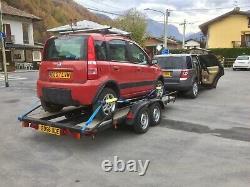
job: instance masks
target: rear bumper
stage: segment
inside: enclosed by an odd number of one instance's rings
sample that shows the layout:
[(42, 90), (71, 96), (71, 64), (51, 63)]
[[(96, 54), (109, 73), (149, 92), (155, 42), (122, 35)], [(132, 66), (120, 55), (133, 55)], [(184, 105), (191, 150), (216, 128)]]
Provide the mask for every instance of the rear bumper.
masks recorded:
[(233, 64), (233, 68), (235, 68), (242, 69), (240, 68), (245, 69), (250, 69), (250, 64)]
[(99, 87), (99, 84), (97, 84), (97, 81), (92, 81), (90, 80), (83, 84), (77, 83), (67, 83), (53, 82), (49, 82), (38, 80), (37, 83), (37, 94), (39, 98), (51, 103), (58, 104), (66, 106), (89, 105), (91, 105)]
[(164, 86), (166, 90), (175, 91), (186, 91), (192, 88), (192, 81), (188, 80), (184, 81), (180, 81), (179, 83), (174, 83), (166, 82), (165, 80)]

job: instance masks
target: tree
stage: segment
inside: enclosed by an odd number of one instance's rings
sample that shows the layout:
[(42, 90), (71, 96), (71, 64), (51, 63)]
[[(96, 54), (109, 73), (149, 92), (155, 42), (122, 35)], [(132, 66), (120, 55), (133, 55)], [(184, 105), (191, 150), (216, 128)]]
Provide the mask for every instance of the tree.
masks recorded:
[(131, 9), (123, 16), (121, 16), (114, 20), (114, 26), (128, 32), (131, 32), (131, 38), (139, 44), (142, 45), (144, 44), (146, 29), (147, 24), (145, 19), (145, 15), (141, 13), (135, 9)]

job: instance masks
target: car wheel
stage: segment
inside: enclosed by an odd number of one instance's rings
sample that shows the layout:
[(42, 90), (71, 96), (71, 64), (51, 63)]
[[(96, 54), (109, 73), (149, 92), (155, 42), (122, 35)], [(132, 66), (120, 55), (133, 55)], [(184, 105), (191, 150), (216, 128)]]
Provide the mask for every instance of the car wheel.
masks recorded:
[(157, 98), (161, 98), (163, 96), (164, 92), (164, 85), (162, 81), (158, 80), (157, 80), (155, 85), (156, 91), (156, 96)]
[(233, 71), (236, 71), (236, 68), (233, 68)]
[(139, 134), (145, 133), (147, 132), (149, 128), (150, 120), (149, 110), (145, 107), (141, 109), (140, 110), (137, 115), (135, 121), (134, 126), (133, 124), (134, 130), (135, 132)]
[(198, 96), (199, 88), (198, 89), (198, 84), (195, 80), (195, 82), (193, 82), (192, 87), (189, 91), (188, 93), (189, 97), (194, 99), (195, 98)]
[(48, 112), (53, 113), (61, 111), (63, 107), (62, 105), (58, 105), (54, 104), (41, 100), (41, 104), (43, 109)]
[(149, 108), (150, 114), (150, 124), (151, 126), (155, 126), (159, 124), (161, 122), (162, 114), (162, 109), (159, 103), (154, 103), (156, 104), (152, 104)]
[[(104, 88), (101, 93), (98, 97), (94, 105), (93, 106), (93, 111), (94, 111), (100, 106), (101, 102), (105, 102), (108, 98), (109, 99), (117, 98), (117, 96), (116, 92), (111, 89), (107, 88)], [(115, 102), (113, 103), (109, 103), (103, 104), (103, 105), (96, 117), (99, 119), (103, 119), (103, 118), (107, 117), (116, 110), (117, 106), (117, 103)]]

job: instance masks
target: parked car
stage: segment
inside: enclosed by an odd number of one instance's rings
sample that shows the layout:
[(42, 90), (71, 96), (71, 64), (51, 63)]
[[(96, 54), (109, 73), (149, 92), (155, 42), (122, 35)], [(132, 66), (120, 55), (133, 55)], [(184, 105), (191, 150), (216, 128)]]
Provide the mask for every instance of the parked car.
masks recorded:
[(172, 54), (168, 55), (158, 55), (154, 57), (163, 71), (164, 81), (165, 86), (167, 90), (176, 90), (184, 93), (188, 95), (192, 98), (196, 98), (198, 94), (199, 90), (199, 85), (201, 85), (212, 88), (216, 88), (218, 81), (223, 74), (224, 76), (224, 69), (223, 67), (214, 55), (204, 55), (182, 54)]
[[(163, 77), (162, 72), (158, 65), (152, 63), (145, 51), (136, 43), (124, 37), (110, 34), (106, 35), (95, 33), (75, 33), (68, 35), (64, 35), (50, 38), (46, 43), (44, 48), (43, 59), (40, 66), (39, 74), (39, 78), (37, 82), (37, 94), (45, 111), (52, 112), (60, 111), (64, 106), (86, 106), (89, 110), (97, 108), (101, 101), (118, 97), (127, 99), (146, 95), (156, 87), (162, 88), (157, 93), (160, 97), (163, 93)], [(116, 104), (105, 104), (102, 110), (100, 116), (106, 116), (116, 108)]]
[(233, 64), (233, 70), (241, 69), (245, 69), (250, 70), (250, 56), (244, 55), (242, 56), (238, 56)]

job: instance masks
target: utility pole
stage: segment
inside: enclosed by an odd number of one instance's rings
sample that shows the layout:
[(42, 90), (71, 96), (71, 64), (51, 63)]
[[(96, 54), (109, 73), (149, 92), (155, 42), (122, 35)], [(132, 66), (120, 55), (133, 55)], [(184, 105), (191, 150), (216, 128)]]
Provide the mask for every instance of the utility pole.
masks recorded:
[(166, 50), (168, 46), (168, 19), (170, 15), (170, 13), (168, 9), (166, 9), (165, 16), (165, 20), (164, 24), (165, 22), (164, 27), (164, 46)]
[(183, 25), (183, 34), (182, 47), (184, 50), (185, 46), (185, 41), (186, 27), (186, 23), (187, 25), (186, 18), (183, 23), (182, 23), (179, 25)]
[(7, 70), (6, 59), (5, 45), (3, 33), (3, 25), (2, 10), (2, 5), (1, 0), (0, 1), (0, 9), (1, 13), (0, 17), (1, 33), (2, 33), (1, 36), (1, 41), (2, 53), (3, 65), (4, 71), (5, 83), (5, 87), (9, 87), (8, 76)]

